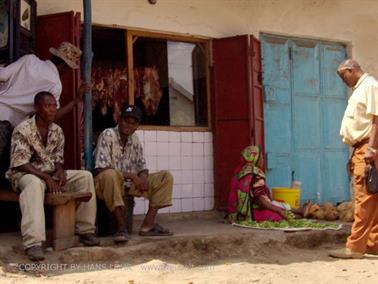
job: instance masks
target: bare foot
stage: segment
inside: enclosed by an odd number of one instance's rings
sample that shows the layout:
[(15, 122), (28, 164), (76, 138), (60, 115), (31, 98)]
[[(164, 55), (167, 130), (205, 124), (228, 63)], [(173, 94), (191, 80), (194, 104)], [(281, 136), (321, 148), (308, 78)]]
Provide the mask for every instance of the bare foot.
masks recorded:
[(312, 203), (311, 201), (306, 201), (303, 206), (303, 217), (306, 218), (308, 216), (309, 210), (313, 204)]
[(293, 213), (297, 215), (297, 217), (306, 218), (308, 215), (309, 210), (312, 205), (312, 202), (310, 201), (306, 201), (303, 205), (303, 206), (297, 209), (293, 210)]

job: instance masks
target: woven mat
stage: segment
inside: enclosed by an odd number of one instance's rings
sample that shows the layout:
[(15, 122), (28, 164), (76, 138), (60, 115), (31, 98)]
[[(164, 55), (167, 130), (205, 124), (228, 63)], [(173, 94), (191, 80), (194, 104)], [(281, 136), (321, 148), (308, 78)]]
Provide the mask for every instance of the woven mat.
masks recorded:
[(339, 230), (342, 228), (342, 224), (337, 224), (337, 226), (336, 228), (332, 226), (327, 227), (323, 228), (302, 227), (298, 228), (294, 227), (278, 227), (268, 228), (260, 227), (257, 225), (249, 225), (234, 223), (231, 225), (238, 227), (246, 228), (250, 229), (267, 230), (274, 230), (290, 232), (302, 231), (319, 230)]

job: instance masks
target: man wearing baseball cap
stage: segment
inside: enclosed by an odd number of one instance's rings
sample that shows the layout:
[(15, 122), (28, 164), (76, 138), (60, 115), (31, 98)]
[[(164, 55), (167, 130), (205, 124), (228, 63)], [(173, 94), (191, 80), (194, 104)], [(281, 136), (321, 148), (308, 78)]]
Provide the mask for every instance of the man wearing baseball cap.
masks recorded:
[(128, 237), (125, 224), (125, 207), (123, 199), (126, 189), (130, 195), (138, 197), (144, 197), (149, 199), (149, 207), (139, 232), (140, 236), (169, 236), (174, 233), (154, 222), (159, 209), (172, 205), (172, 198), (173, 176), (167, 171), (160, 171), (156, 173), (149, 174), (147, 169), (142, 146), (135, 132), (138, 127), (142, 117), (142, 112), (138, 107), (131, 105), (127, 105), (123, 110), (118, 125), (114, 128), (109, 128), (104, 130), (99, 137), (95, 151), (95, 185), (97, 197), (103, 200), (111, 213), (113, 218), (117, 225), (117, 232), (114, 237), (114, 243), (128, 242)]

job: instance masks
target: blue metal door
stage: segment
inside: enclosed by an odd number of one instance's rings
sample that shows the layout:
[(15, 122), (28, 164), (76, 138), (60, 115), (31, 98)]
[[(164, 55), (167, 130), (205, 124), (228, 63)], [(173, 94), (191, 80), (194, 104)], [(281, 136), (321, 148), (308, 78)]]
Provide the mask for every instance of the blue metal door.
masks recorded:
[(263, 34), (261, 38), (262, 43), (263, 81), (265, 97), (264, 111), (265, 119), (265, 135), (267, 159), (267, 182), (272, 187), (289, 187), (294, 179), (302, 182), (301, 200), (310, 200), (320, 202), (329, 201), (334, 202), (349, 199), (349, 190), (348, 179), (345, 168), (348, 156), (348, 149), (341, 141), (339, 137), (339, 128), (347, 100), (346, 89), (336, 73), (337, 66), (345, 57), (345, 48), (341, 44), (310, 40), (275, 36)]

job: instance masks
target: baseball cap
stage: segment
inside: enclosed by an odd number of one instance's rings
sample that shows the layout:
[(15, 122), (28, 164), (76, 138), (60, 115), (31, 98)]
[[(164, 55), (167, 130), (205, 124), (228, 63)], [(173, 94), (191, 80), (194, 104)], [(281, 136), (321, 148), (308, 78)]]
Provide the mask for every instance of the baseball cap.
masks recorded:
[(142, 112), (137, 106), (131, 105), (126, 105), (123, 110), (121, 116), (124, 117), (131, 117), (135, 118), (138, 122), (140, 122), (142, 117)]

